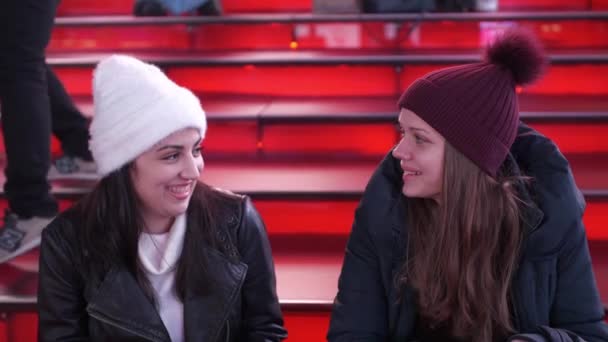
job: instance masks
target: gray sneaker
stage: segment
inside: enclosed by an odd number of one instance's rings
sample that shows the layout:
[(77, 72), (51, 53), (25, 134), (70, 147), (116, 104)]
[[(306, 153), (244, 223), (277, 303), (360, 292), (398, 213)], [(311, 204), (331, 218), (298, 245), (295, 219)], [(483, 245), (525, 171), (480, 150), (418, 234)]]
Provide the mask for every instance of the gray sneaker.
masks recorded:
[(52, 164), (46, 177), (50, 180), (63, 180), (67, 179), (88, 180), (94, 180), (99, 178), (96, 164), (92, 161), (86, 161), (78, 157), (74, 157), (65, 155), (55, 160)]
[(15, 214), (7, 211), (4, 220), (4, 225), (0, 230), (0, 263), (3, 263), (27, 252), (39, 246), (41, 241), (41, 236), (43, 229), (54, 219), (45, 217), (34, 217), (27, 219), (20, 218)]

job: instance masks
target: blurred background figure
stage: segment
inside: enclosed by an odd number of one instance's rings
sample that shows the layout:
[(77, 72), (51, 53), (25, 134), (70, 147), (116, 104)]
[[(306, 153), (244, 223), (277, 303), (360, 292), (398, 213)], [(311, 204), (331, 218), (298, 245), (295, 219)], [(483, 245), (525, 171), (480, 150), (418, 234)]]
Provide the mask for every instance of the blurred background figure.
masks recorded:
[(222, 14), (222, 9), (220, 0), (136, 0), (134, 5), (133, 12), (134, 16), (164, 16), (168, 14), (179, 15), (195, 11), (199, 15), (217, 16)]
[(50, 187), (47, 177), (51, 164), (50, 145), (51, 131), (57, 134), (66, 155), (60, 158), (50, 172), (52, 177), (71, 176), (79, 172), (94, 173), (95, 169), (87, 145), (88, 136), (86, 121), (75, 107), (60, 82), (45, 62), (45, 50), (50, 38), (57, 4), (57, 0), (5, 0), (0, 3), (0, 102), (2, 106), (2, 122), (6, 152), (6, 180), (4, 188), (10, 209), (5, 216), (4, 228), (0, 232), (0, 263), (39, 245), (41, 231), (57, 212), (58, 208), (57, 202), (49, 192)]

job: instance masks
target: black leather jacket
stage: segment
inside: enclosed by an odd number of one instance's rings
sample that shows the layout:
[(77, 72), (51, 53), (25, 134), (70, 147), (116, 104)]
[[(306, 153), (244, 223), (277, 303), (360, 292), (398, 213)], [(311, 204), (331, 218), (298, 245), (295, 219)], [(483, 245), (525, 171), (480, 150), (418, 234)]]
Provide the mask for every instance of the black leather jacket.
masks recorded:
[[(133, 275), (122, 266), (113, 266), (107, 273), (98, 277), (87, 277), (83, 259), (85, 252), (80, 248), (76, 234), (81, 227), (81, 219), (75, 210), (68, 210), (57, 217), (43, 232), (40, 259), (40, 276), (38, 294), (39, 316), (39, 341), (170, 341), (169, 335), (152, 303), (146, 298)], [(184, 304), (184, 336), (186, 341), (281, 341), (286, 335), (276, 291), (274, 267), (270, 247), (264, 225), (248, 197), (231, 195), (234, 199), (234, 204), (219, 226), (229, 234), (220, 234), (220, 243), (225, 245), (223, 250), (235, 252), (236, 258), (206, 246), (200, 246), (208, 251), (208, 267), (211, 277), (223, 285), (214, 287), (212, 295), (198, 296), (187, 290), (196, 284), (188, 284)], [(95, 282), (94, 278), (102, 279), (100, 284)]]

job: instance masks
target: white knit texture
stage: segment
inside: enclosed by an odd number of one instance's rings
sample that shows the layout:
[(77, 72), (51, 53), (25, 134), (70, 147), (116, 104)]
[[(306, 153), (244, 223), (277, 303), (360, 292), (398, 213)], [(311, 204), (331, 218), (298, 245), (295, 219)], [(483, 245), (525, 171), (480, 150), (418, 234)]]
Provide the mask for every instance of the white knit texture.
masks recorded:
[(174, 83), (157, 67), (143, 62), (135, 58), (123, 55), (113, 55), (100, 62), (95, 69), (93, 79), (94, 115), (90, 128), (91, 139), (89, 145), (100, 175), (104, 176), (130, 162), (164, 138), (177, 131), (189, 127), (198, 129), (203, 139), (206, 131), (206, 122), (205, 113), (198, 99), (191, 91)]

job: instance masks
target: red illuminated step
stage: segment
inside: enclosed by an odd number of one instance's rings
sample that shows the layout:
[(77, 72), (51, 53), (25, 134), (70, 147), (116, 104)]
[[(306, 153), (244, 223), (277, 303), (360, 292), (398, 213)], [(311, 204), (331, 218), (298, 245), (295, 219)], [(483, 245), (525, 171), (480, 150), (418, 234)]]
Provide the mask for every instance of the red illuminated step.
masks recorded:
[(57, 16), (70, 15), (104, 15), (127, 14), (131, 14), (134, 0), (65, 0), (60, 2), (57, 11)]
[[(376, 160), (382, 156), (396, 143), (398, 136), (393, 126), (397, 116), (396, 97), (287, 98), (200, 95), (201, 101), (207, 113), (209, 129), (204, 143), (207, 157), (223, 157), (275, 158), (315, 157), (366, 158)], [(594, 153), (608, 153), (608, 141), (604, 138), (608, 132), (608, 97), (590, 96), (552, 96), (534, 95), (523, 93), (521, 97), (521, 118), (555, 141), (564, 152), (569, 154)], [(93, 110), (90, 98), (76, 98), (78, 107), (90, 118)], [(52, 150), (54, 156), (62, 154), (58, 140), (53, 140)], [(1, 143), (0, 151), (5, 151)]]
[(593, 10), (598, 10), (596, 11), (604, 10), (608, 10), (608, 0), (593, 0), (592, 3)]
[[(315, 97), (281, 97), (230, 95), (218, 95), (199, 93), (199, 98), (209, 121), (219, 122), (260, 119), (266, 123), (287, 122), (385, 122), (394, 122), (398, 112), (397, 106), (398, 96), (390, 97)], [(588, 123), (608, 120), (608, 97), (598, 96), (555, 96), (523, 93), (519, 95), (520, 112), (523, 119), (530, 122)], [(94, 111), (91, 96), (86, 96), (74, 97), (75, 104), (87, 118), (92, 118)]]
[[(208, 158), (281, 159), (285, 160), (319, 158), (326, 159), (330, 158), (379, 160), (397, 141), (398, 135), (394, 125), (397, 116), (396, 99), (374, 98), (351, 100), (344, 99), (306, 100), (236, 100), (231, 103), (226, 100), (206, 100), (203, 95), (203, 106), (207, 110), (209, 128), (204, 142), (205, 152)], [(604, 138), (608, 133), (608, 113), (592, 107), (593, 98), (588, 98), (591, 103), (585, 102), (583, 98), (572, 97), (570, 105), (557, 106), (565, 101), (546, 101), (554, 107), (541, 106), (541, 101), (547, 97), (526, 96), (521, 99), (538, 98), (538, 102), (528, 105), (522, 100), (522, 119), (555, 141), (564, 153), (573, 154), (608, 153), (608, 141)], [(56, 157), (62, 154), (59, 141), (52, 139), (52, 154)], [(90, 111), (91, 104), (81, 107)], [(578, 100), (582, 101), (579, 107), (575, 106)], [(0, 153), (5, 150), (0, 143)]]
[[(275, 162), (254, 162), (240, 161), (224, 162), (218, 161), (208, 162), (201, 178), (211, 184), (238, 192), (250, 194), (257, 198), (271, 199), (294, 198), (306, 199), (339, 198), (358, 198), (377, 164), (375, 161), (363, 162), (335, 161), (309, 162), (305, 161)], [(608, 191), (608, 177), (605, 177), (605, 170), (608, 170), (608, 154), (580, 155), (566, 155), (570, 162), (577, 183), (582, 190), (589, 193), (595, 190)]]
[[(359, 196), (376, 166), (376, 162), (362, 163), (335, 162), (311, 163), (228, 163), (210, 162), (202, 177), (209, 183), (239, 192), (252, 194), (259, 209), (265, 219), (271, 232), (278, 234), (312, 233), (317, 234), (343, 234), (349, 232), (353, 215)], [(589, 198), (585, 219), (590, 239), (608, 240), (608, 231), (604, 228), (608, 219), (608, 179), (605, 175), (608, 168), (608, 155), (586, 156), (569, 156), (575, 177), (580, 187), (585, 191), (600, 190), (595, 196)]]
[[(284, 322), (289, 335), (287, 342), (299, 342), (322, 341), (326, 339), (326, 335), (329, 325), (330, 314), (329, 310), (319, 311), (312, 309), (297, 310), (283, 309)], [(7, 315), (6, 320), (0, 321), (0, 342), (37, 342), (37, 314), (33, 311), (29, 312), (18, 312)]]
[(291, 342), (325, 341), (329, 326), (330, 316), (330, 311), (323, 311), (319, 312), (312, 310), (308, 311), (294, 312), (290, 310), (284, 310), (283, 312), (286, 326), (289, 336), (286, 341)]
[[(177, 82), (196, 91), (214, 93), (234, 93), (252, 95), (332, 97), (345, 96), (397, 96), (416, 79), (431, 71), (449, 65), (407, 65), (399, 71), (390, 65), (375, 65), (347, 64), (337, 65), (311, 65), (259, 66), (250, 65), (242, 66), (186, 67), (168, 67), (168, 74)], [(524, 89), (526, 93), (553, 95), (569, 94), (574, 95), (608, 95), (608, 64), (588, 64), (567, 65), (555, 64), (543, 79), (531, 87)], [(400, 84), (399, 90), (394, 89), (396, 84)]]
[[(142, 59), (161, 64), (171, 78), (178, 83), (195, 91), (207, 94), (235, 94), (251, 96), (313, 96), (317, 97), (374, 96), (397, 96), (418, 77), (438, 68), (479, 60), (479, 55), (459, 52), (446, 54), (428, 53), (413, 53), (406, 55), (309, 51), (305, 52), (250, 52), (228, 53), (186, 54), (149, 53), (137, 54)], [(608, 53), (597, 51), (586, 53), (563, 52), (551, 54), (553, 63), (544, 78), (532, 86), (523, 89), (524, 93), (551, 95), (589, 95), (608, 96)], [(108, 54), (51, 54), (48, 59), (72, 95), (90, 95), (93, 65)]]
[[(375, 168), (375, 163), (357, 163), (337, 162), (333, 165), (326, 162), (317, 164), (311, 163), (290, 164), (266, 163), (249, 164), (245, 163), (215, 163), (214, 167), (208, 166), (202, 177), (209, 183), (225, 188), (252, 195), (271, 232), (281, 234), (313, 233), (318, 234), (343, 234), (348, 232), (352, 223), (352, 216), (361, 192)], [(608, 240), (608, 231), (604, 228), (608, 220), (608, 180), (605, 176), (608, 165), (608, 155), (586, 156), (571, 155), (569, 159), (578, 185), (588, 194), (585, 221), (590, 239)]]
[[(307, 198), (294, 198), (286, 194), (283, 199), (278, 195), (274, 198), (264, 198), (265, 196), (254, 196), (254, 204), (264, 219), (265, 223), (270, 234), (293, 236), (304, 234), (313, 234), (320, 236), (347, 235), (350, 231), (355, 211), (360, 196), (349, 196), (342, 198), (342, 196), (318, 194)], [(587, 206), (584, 219), (590, 240), (597, 240), (608, 241), (608, 232), (605, 228), (608, 221), (608, 199), (591, 196), (587, 198)], [(74, 200), (61, 200), (60, 204), (62, 210), (70, 206)], [(0, 200), (0, 207), (7, 208), (6, 200)]]
[[(108, 19), (100, 18), (60, 18), (55, 28), (48, 48), (48, 52), (113, 51), (156, 51), (160, 50), (183, 51), (272, 50), (361, 50), (384, 50), (407, 49), (408, 53), (413, 49), (437, 50), (446, 49), (479, 49), (499, 31), (515, 24), (511, 21), (496, 22), (479, 20), (469, 21), (452, 20), (424, 21), (412, 31), (410, 23), (397, 24), (393, 22), (338, 22), (272, 22), (272, 17), (256, 23), (233, 23), (237, 18), (226, 17), (226, 23), (181, 23), (167, 24), (167, 20), (137, 19), (128, 16)], [(518, 20), (516, 25), (528, 28), (536, 33), (547, 48), (592, 48), (597, 49), (608, 48), (608, 41), (605, 37), (608, 31), (608, 18), (596, 19), (547, 18), (532, 20)]]

